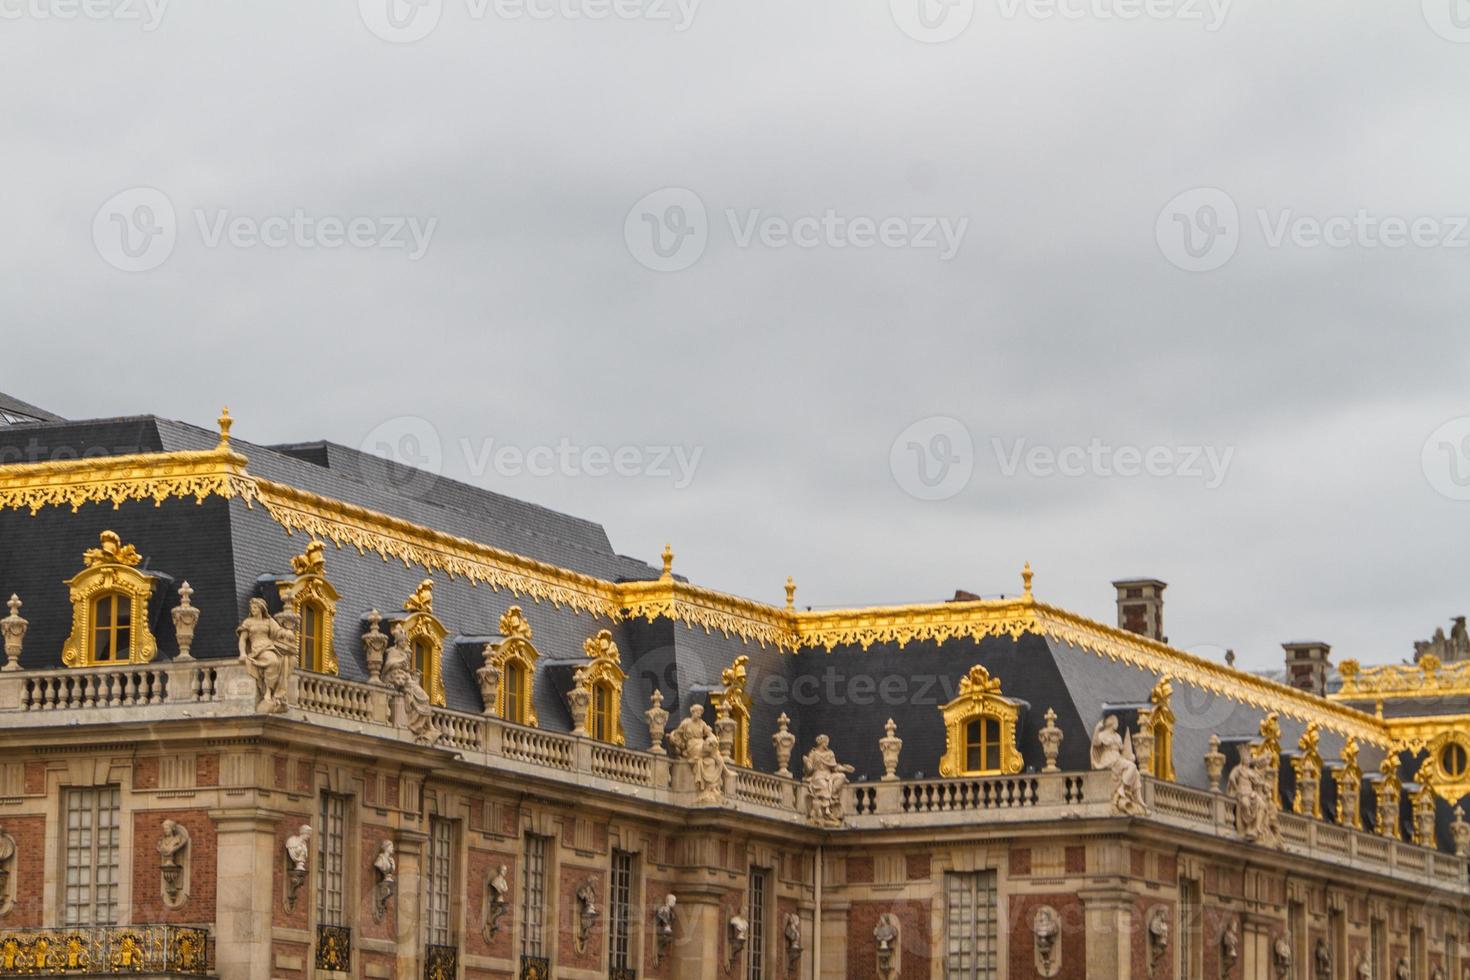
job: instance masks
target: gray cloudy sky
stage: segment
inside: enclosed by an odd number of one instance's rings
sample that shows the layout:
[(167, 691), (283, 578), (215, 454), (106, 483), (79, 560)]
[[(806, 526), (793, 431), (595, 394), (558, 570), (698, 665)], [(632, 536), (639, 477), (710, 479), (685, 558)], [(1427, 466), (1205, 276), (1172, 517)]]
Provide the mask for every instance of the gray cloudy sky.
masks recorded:
[[(1470, 1), (1376, 3), (1168, 0), (683, 0), (280, 0), (0, 0), (0, 78), (4, 83), (0, 388), (70, 417), (150, 412), (207, 424), (228, 401), (243, 439), (268, 442), (322, 437), (441, 461), (445, 473), (603, 522), (619, 550), (652, 560), (670, 539), (681, 571), (706, 585), (775, 602), (792, 573), (803, 604), (829, 606), (1013, 591), (1029, 558), (1042, 598), (1111, 621), (1113, 576), (1164, 577), (1172, 642), (1259, 668), (1280, 666), (1279, 641), (1312, 635), (1367, 661), (1400, 659), (1438, 624), (1470, 608), (1465, 525), (1470, 468), (1467, 309)], [(584, 475), (621, 446), (623, 475)]]

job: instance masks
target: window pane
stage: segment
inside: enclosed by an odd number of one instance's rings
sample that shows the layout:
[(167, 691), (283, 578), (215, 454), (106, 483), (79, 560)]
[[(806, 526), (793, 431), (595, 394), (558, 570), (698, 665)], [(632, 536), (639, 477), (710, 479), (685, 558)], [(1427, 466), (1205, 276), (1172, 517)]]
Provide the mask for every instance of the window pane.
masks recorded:
[(545, 956), (544, 925), (545, 888), (548, 838), (528, 833), (525, 838), (525, 856), (523, 862), (522, 887), (522, 955), (539, 958)]
[(631, 915), (633, 882), (634, 854), (616, 849), (613, 853), (610, 901), (610, 968), (618, 970), (633, 969), (631, 945)]

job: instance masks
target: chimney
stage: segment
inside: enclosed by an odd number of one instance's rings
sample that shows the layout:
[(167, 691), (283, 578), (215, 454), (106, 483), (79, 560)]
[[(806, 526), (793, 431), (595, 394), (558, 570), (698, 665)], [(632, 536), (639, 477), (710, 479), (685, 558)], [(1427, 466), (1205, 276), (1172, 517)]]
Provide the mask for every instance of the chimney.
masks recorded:
[(1160, 642), (1167, 642), (1163, 624), (1163, 593), (1167, 586), (1165, 582), (1155, 579), (1142, 578), (1119, 580), (1112, 583), (1117, 593), (1118, 628), (1136, 633)]
[(1284, 643), (1286, 676), (1286, 682), (1289, 686), (1320, 696), (1325, 695), (1331, 645), (1318, 641), (1307, 640)]

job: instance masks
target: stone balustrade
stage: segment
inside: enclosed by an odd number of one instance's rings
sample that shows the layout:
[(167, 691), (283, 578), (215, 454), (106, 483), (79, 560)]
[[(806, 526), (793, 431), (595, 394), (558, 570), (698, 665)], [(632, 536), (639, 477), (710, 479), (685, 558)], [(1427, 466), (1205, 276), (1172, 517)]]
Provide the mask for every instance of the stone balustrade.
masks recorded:
[[(194, 661), (150, 665), (0, 673), (0, 714), (25, 713), (15, 727), (43, 728), (75, 725), (84, 710), (91, 724), (258, 716), (255, 683), (236, 661)], [(853, 831), (1114, 818), (1112, 774), (1106, 772), (1055, 772), (997, 776), (856, 782), (845, 789), (846, 828)], [(688, 768), (669, 756), (615, 746), (582, 737), (513, 724), (489, 716), (436, 708), (433, 713), (439, 748), (470, 764), (673, 806), (694, 807), (694, 792)], [(1305, 816), (1283, 813), (1280, 822), (1285, 852), (1350, 867), (1393, 874), (1437, 888), (1466, 889), (1466, 863), (1462, 858)], [(298, 672), (290, 679), (287, 714), (271, 717), (411, 743), (412, 739), (396, 691), (386, 686)], [(1145, 777), (1144, 796), (1150, 812), (1143, 820), (1235, 841), (1234, 802), (1226, 795)], [(804, 786), (797, 780), (732, 766), (723, 806), (764, 818), (806, 824)]]

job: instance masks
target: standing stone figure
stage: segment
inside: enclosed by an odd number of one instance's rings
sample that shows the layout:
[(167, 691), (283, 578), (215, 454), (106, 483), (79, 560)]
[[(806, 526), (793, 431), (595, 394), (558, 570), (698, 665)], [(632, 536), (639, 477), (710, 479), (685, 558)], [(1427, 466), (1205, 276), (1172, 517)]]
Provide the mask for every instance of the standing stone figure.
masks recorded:
[(9, 883), (12, 872), (12, 865), (16, 852), (16, 844), (13, 838), (0, 825), (0, 915), (9, 911), (10, 900)]
[(388, 904), (395, 891), (396, 881), (396, 861), (394, 845), (391, 840), (385, 840), (380, 845), (378, 853), (373, 863), (373, 867), (378, 879), (374, 889), (374, 898), (373, 917), (375, 922), (382, 922), (386, 915)]
[(1239, 919), (1232, 919), (1221, 937), (1221, 961), (1222, 973), (1228, 977), (1239, 959), (1240, 947)]
[(489, 914), (486, 921), (485, 938), (487, 943), (491, 942), (498, 932), (500, 919), (509, 911), (510, 885), (508, 879), (508, 866), (501, 864), (495, 875), (490, 878), (487, 884)]
[(1113, 805), (1118, 812), (1134, 816), (1144, 816), (1149, 812), (1143, 798), (1141, 775), (1132, 750), (1130, 738), (1118, 734), (1118, 718), (1114, 715), (1109, 715), (1095, 725), (1091, 745), (1091, 764), (1094, 771), (1110, 771), (1114, 777)]
[(783, 935), (785, 940), (787, 973), (793, 972), (799, 963), (803, 949), (800, 916), (794, 912), (788, 912), (784, 919)]
[(285, 850), (288, 867), (288, 875), (285, 899), (285, 907), (288, 912), (294, 910), (299, 892), (306, 880), (310, 853), (310, 843), (313, 831), (309, 825), (301, 825), (296, 835), (288, 837), (285, 843)]
[(257, 710), (269, 713), (282, 713), (288, 710), (286, 698), (289, 678), (298, 653), (296, 633), (283, 626), (270, 614), (265, 599), (254, 597), (249, 602), (249, 614), (238, 628), (239, 658), (256, 683), (258, 699)]
[(386, 651), (382, 677), (385, 682), (397, 690), (402, 697), (410, 731), (418, 745), (435, 745), (442, 737), (434, 723), (431, 701), (423, 686), (419, 672), (413, 669), (413, 654), (405, 627), (399, 622), (392, 629), (393, 645)]
[(830, 745), (829, 735), (817, 735), (815, 747), (803, 758), (807, 793), (807, 814), (809, 821), (820, 826), (840, 827), (844, 822), (842, 792), (848, 782), (848, 775), (855, 771), (853, 766), (839, 763)]
[(668, 894), (663, 903), (655, 910), (656, 940), (655, 966), (661, 962), (669, 945), (674, 941), (677, 921), (677, 914), (676, 910), (677, 900), (675, 895)]

